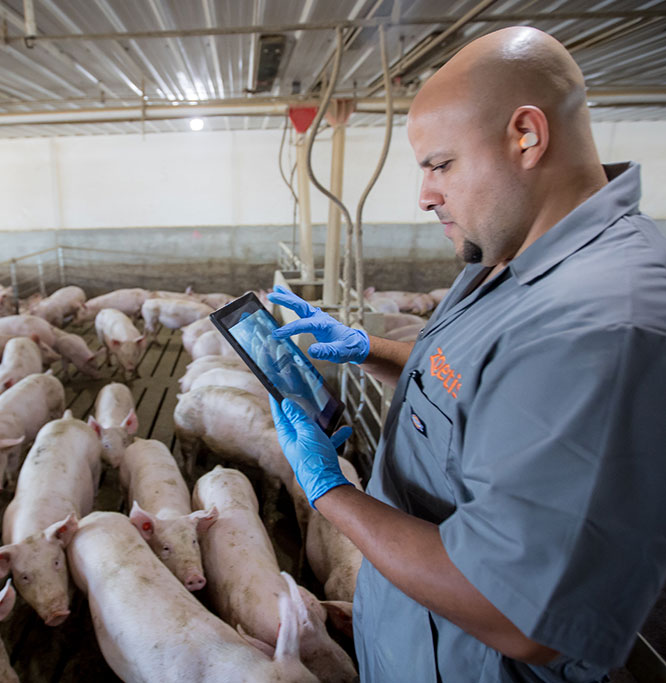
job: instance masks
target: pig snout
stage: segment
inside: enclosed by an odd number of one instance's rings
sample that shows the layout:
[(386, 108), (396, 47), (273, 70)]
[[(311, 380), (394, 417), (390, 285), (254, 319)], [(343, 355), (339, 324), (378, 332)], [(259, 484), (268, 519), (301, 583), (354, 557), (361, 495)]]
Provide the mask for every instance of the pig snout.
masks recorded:
[(184, 583), (185, 587), (191, 592), (197, 591), (202, 589), (206, 584), (206, 580), (200, 571), (192, 570), (186, 576)]
[(44, 621), (47, 626), (53, 626), (53, 627), (61, 625), (67, 618), (70, 614), (70, 610), (66, 609), (62, 610), (59, 610), (52, 612), (48, 615)]

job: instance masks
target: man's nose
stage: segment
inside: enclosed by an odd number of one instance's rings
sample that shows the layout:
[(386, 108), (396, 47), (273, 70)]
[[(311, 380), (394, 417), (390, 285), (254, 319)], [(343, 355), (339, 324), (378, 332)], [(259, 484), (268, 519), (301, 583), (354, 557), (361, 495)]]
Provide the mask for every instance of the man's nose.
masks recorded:
[(419, 197), (419, 205), (422, 211), (432, 211), (445, 202), (442, 193), (433, 188), (424, 180), (421, 186), (421, 189)]

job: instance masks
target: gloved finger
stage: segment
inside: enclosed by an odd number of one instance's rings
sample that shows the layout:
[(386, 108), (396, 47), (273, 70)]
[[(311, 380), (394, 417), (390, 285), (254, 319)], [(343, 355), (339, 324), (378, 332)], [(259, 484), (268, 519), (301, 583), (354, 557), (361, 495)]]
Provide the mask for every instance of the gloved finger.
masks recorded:
[(284, 413), (277, 401), (271, 394), (269, 397), (271, 411), (279, 442), (293, 439), (295, 435), (294, 430), (288, 418)]
[(305, 300), (282, 287), (277, 285), (272, 293), (268, 294), (268, 299), (272, 302), (286, 307), (296, 312), (301, 317), (306, 317), (315, 313), (315, 308)]
[(336, 361), (340, 359), (341, 355), (344, 356), (346, 349), (345, 344), (340, 342), (330, 342), (320, 343), (322, 342), (313, 344), (308, 348), (308, 352), (311, 357), (316, 359), (330, 361)]
[(320, 324), (313, 322), (313, 318), (306, 317), (291, 322), (273, 331), (272, 334), (274, 338), (284, 338), (296, 334), (307, 332), (313, 333), (321, 329)]
[(282, 411), (291, 424), (297, 431), (299, 427), (306, 426), (318, 427), (301, 406), (293, 400), (284, 398), (281, 405)]
[(330, 438), (331, 442), (336, 450), (340, 446), (351, 436), (352, 432), (352, 428), (348, 426), (343, 426), (334, 433)]

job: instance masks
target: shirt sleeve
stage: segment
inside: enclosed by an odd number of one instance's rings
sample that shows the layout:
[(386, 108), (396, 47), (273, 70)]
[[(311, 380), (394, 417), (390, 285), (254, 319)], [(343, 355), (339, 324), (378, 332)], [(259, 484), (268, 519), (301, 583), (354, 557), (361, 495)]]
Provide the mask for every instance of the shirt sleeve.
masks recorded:
[(586, 331), (582, 329), (553, 333), (518, 345), (507, 338), (497, 346), (483, 370), (469, 414), (461, 456), (463, 475), (472, 497), (439, 527), (448, 556), (469, 581), (526, 635), (569, 656), (608, 666), (622, 664), (666, 576), (666, 519), (663, 504), (666, 475), (666, 421), (664, 395), (666, 384), (666, 337), (660, 333), (627, 327)]

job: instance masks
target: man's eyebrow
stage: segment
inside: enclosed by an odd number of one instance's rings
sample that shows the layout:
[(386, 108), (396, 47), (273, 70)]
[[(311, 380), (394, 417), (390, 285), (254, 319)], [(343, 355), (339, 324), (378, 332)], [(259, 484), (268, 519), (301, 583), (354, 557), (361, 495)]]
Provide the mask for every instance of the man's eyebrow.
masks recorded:
[(444, 151), (440, 151), (427, 155), (423, 160), (418, 163), (421, 168), (431, 168), (433, 165), (432, 161), (436, 158), (444, 159), (451, 158), (451, 153)]

